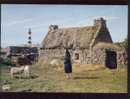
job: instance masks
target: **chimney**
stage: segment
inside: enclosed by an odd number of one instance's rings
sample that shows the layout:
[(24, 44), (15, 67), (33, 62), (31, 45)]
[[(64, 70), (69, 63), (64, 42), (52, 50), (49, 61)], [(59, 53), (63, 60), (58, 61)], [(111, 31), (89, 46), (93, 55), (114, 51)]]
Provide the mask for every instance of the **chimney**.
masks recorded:
[(57, 30), (58, 29), (58, 25), (50, 25), (49, 27), (49, 31)]
[(101, 17), (102, 18), (95, 19), (94, 22), (94, 26), (99, 26), (102, 27), (100, 26), (106, 27), (106, 20), (105, 20)]

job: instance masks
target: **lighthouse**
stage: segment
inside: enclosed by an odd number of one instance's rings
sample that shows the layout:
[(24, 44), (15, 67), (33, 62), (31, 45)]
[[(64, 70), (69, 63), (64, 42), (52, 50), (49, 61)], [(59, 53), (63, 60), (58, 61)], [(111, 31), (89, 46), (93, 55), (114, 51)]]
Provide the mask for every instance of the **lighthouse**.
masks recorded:
[(31, 48), (32, 44), (32, 40), (31, 35), (32, 33), (30, 28), (29, 27), (28, 34), (28, 44)]

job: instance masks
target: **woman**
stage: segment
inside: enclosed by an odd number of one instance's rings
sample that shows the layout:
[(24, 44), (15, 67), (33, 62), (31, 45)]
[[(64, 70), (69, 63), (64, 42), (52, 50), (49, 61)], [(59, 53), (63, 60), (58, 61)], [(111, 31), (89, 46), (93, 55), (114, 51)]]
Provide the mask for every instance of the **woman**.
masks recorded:
[(67, 79), (71, 78), (72, 68), (71, 61), (71, 57), (69, 52), (67, 48), (66, 50), (64, 60), (64, 70), (66, 74)]

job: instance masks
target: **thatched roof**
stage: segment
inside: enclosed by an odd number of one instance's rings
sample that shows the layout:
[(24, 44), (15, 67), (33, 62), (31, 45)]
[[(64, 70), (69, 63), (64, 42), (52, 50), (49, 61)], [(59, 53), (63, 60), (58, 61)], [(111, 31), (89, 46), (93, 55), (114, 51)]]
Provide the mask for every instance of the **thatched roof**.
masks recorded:
[(83, 27), (79, 28), (80, 27), (70, 28), (63, 28), (48, 32), (48, 34), (45, 38), (43, 42), (46, 48), (50, 48), (61, 47), (69, 47), (69, 48), (78, 46), (79, 47), (89, 47), (89, 45), (93, 37), (97, 30), (97, 27), (91, 26), (87, 27)]
[(49, 28), (48, 34), (46, 36), (42, 43), (45, 49), (46, 48), (61, 48), (65, 47), (70, 48), (88, 48), (90, 47), (90, 43), (91, 43), (94, 38), (95, 40), (95, 35), (97, 35), (97, 37), (98, 37), (97, 33), (101, 27), (103, 28), (101, 29), (104, 29), (102, 34), (102, 30), (101, 32), (100, 30), (101, 33), (98, 33), (99, 35), (101, 34), (105, 35), (106, 36), (101, 36), (104, 38), (107, 37), (109, 40), (110, 36), (107, 36), (108, 33), (106, 31), (106, 35), (104, 32), (107, 28), (106, 27), (105, 21), (106, 23), (106, 21), (101, 18), (102, 19), (95, 20), (95, 24), (93, 26), (79, 27), (63, 28), (58, 28), (58, 26), (56, 25), (51, 25)]

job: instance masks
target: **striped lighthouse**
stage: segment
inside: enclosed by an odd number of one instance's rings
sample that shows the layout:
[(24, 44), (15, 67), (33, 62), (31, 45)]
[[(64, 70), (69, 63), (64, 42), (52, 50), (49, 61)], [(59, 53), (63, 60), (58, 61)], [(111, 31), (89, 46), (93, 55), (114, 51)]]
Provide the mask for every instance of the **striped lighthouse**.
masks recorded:
[(28, 43), (31, 48), (32, 45), (32, 40), (31, 35), (32, 33), (30, 28), (29, 27), (28, 34)]

